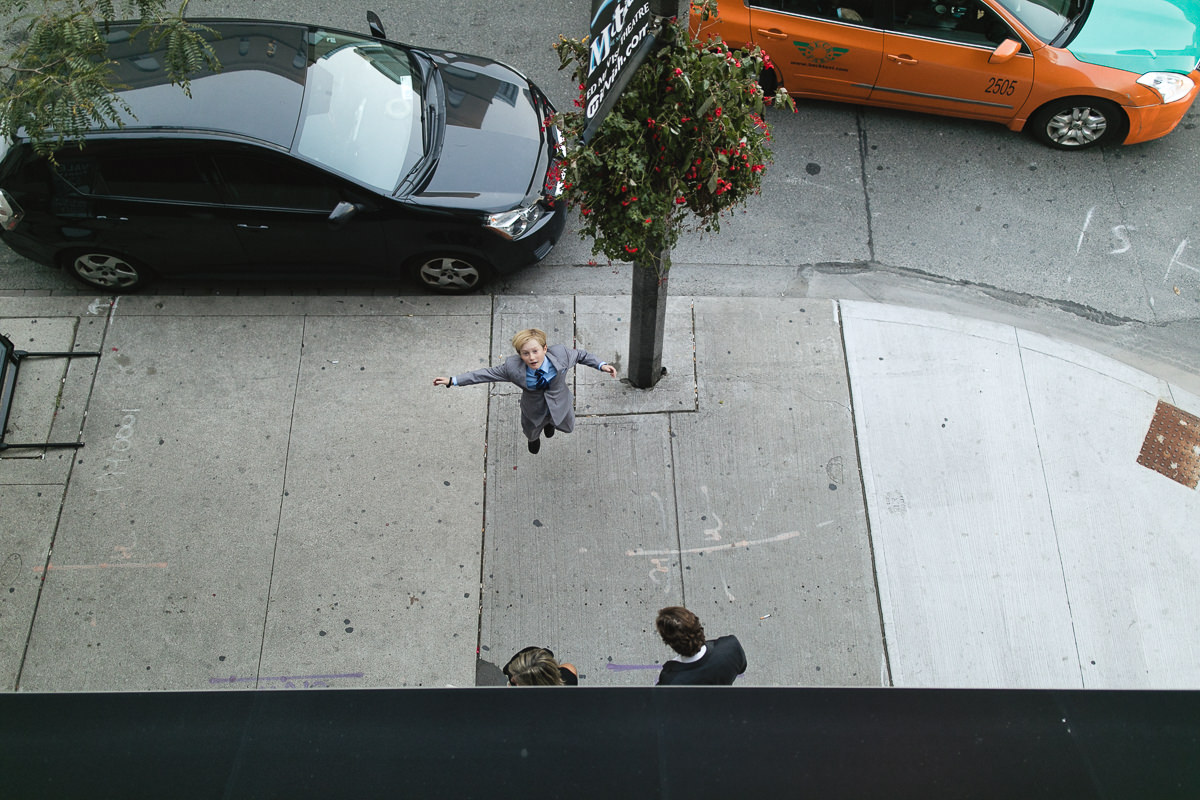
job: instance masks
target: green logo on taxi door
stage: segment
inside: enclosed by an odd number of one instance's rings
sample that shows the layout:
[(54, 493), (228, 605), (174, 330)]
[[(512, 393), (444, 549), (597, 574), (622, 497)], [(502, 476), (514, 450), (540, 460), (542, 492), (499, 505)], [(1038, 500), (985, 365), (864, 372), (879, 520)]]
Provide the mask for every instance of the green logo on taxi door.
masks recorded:
[(848, 48), (834, 46), (827, 42), (815, 41), (811, 42), (796, 41), (792, 42), (797, 48), (802, 58), (817, 64), (826, 64), (836, 60), (848, 52)]

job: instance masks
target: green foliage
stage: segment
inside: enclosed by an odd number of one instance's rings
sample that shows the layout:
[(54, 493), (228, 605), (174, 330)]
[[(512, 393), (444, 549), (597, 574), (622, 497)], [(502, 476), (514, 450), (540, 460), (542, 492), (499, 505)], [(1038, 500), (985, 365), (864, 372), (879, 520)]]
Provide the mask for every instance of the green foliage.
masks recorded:
[(8, 28), (8, 41), (13, 43), (0, 63), (0, 136), (10, 137), (19, 132), (30, 139), (37, 151), (47, 156), (67, 142), (82, 144), (89, 130), (122, 125), (122, 117), (133, 116), (131, 111), (115, 92), (123, 88), (115, 83), (104, 36), (108, 25), (122, 15), (139, 23), (133, 36), (147, 36), (150, 49), (163, 48), (163, 64), (171, 83), (190, 95), (189, 77), (202, 70), (220, 68), (214, 51), (202, 35), (211, 31), (184, 19), (189, 0), (183, 0), (173, 13), (165, 8), (166, 0), (132, 0), (118, 5), (111, 0), (44, 0), (36, 4), (27, 0), (0, 0), (0, 13), (15, 21)]
[[(699, 42), (690, 37), (685, 23), (667, 22), (658, 36), (662, 44), (641, 64), (615, 107), (586, 146), (578, 140), (585, 123), (582, 110), (560, 113), (556, 121), (569, 140), (565, 171), (565, 197), (582, 215), (581, 237), (594, 239), (594, 253), (611, 259), (658, 266), (658, 252), (674, 247), (683, 229), (719, 231), (720, 216), (759, 191), (764, 170), (770, 158), (770, 131), (762, 115), (768, 101), (795, 110), (794, 102), (783, 92), (766, 100), (757, 80), (768, 60), (762, 50), (734, 51), (717, 38)], [(555, 46), (563, 69), (571, 68), (582, 92), (576, 106), (582, 108), (584, 80), (589, 61), (587, 41), (563, 38)], [(713, 12), (712, 3), (696, 3), (699, 14)]]

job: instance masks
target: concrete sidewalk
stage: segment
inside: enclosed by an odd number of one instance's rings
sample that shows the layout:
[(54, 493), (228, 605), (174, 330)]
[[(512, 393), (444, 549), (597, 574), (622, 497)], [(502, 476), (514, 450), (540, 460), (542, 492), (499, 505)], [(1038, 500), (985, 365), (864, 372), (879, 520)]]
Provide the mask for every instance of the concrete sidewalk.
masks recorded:
[(806, 298), (671, 298), (663, 382), (646, 392), (585, 368), (575, 371), (578, 426), (531, 456), (520, 437), (514, 386), (433, 389), (431, 378), (499, 361), (514, 330), (534, 325), (624, 368), (628, 297), (123, 297), (118, 300), (0, 296), (0, 329), (24, 350), (100, 349), (101, 360), (26, 362), (6, 438), (16, 441), (84, 439), (79, 451), (8, 450), (0, 461), (0, 686), (10, 690), (123, 690), (484, 685), (501, 682), (499, 666), (525, 644), (544, 644), (579, 667), (585, 685), (651, 685), (667, 652), (652, 630), (658, 607), (681, 602), (698, 611), (710, 635), (736, 633), (750, 656), (745, 685), (1200, 688), (1200, 601), (1191, 590), (1200, 567), (1200, 506), (1197, 491), (1136, 462), (1159, 400), (1200, 415), (1200, 397), (1089, 350), (1006, 325), (891, 305)]

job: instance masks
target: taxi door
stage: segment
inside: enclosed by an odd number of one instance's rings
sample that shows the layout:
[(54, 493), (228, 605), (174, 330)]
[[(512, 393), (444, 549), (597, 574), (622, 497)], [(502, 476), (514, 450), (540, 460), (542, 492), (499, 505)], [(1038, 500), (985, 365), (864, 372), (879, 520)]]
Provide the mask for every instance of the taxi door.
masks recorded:
[(768, 53), (779, 71), (785, 88), (793, 94), (839, 100), (862, 100), (869, 96), (880, 67), (883, 33), (877, 26), (876, 0), (839, 0), (835, 2), (812, 0), (748, 0), (750, 16), (750, 33), (755, 43)]
[(894, 0), (894, 14), (890, 29), (884, 34), (883, 59), (870, 101), (883, 105), (972, 118), (1005, 121), (1012, 119), (1030, 94), (1034, 77), (1034, 59), (1028, 48), (1006, 22), (981, 0)]

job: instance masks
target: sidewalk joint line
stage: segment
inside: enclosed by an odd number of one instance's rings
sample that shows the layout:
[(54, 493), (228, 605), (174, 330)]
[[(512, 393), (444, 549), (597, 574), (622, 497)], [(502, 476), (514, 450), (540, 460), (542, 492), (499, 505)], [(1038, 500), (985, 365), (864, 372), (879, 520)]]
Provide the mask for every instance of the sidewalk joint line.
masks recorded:
[(294, 431), (296, 409), (302, 378), (303, 363), (306, 340), (308, 315), (304, 313), (301, 317), (301, 331), (299, 351), (297, 357), (293, 395), (287, 434), (287, 445), (284, 456), (277, 515), (275, 537), (269, 569), (258, 660), (255, 671), (255, 689), (261, 688), (258, 684), (261, 673), (272, 600), (274, 573), (282, 530), (282, 520), (288, 485), (288, 476)]
[[(480, 560), (478, 583), (476, 661), (474, 665), (477, 673), (481, 657), (484, 596), (484, 578), (487, 560), (488, 492), (490, 420), (490, 409), (493, 393), (490, 389), (486, 392), (485, 403), (482, 472), (483, 476), (481, 521)], [(495, 343), (497, 320), (496, 295), (490, 295), (490, 321), (487, 348), (489, 363)], [(475, 683), (478, 685), (478, 675)]]
[[(41, 601), (52, 560), (54, 548), (62, 522), (72, 477), (78, 459), (76, 454), (72, 454), (66, 474), (61, 484), (61, 494), (50, 540), (42, 567), (41, 575), (30, 616), (24, 644), (14, 679), (13, 690), (18, 691), (21, 687), (21, 682), (36, 624)], [(103, 360), (102, 356), (96, 359), (91, 378), (83, 405), (83, 413), (79, 426), (80, 438), (86, 425), (88, 414)], [(110, 300), (105, 323), (100, 330), (100, 340), (96, 348), (102, 353), (117, 310), (119, 296)], [(72, 335), (72, 350), (78, 342), (80, 329), (78, 315)]]
[(1076, 655), (1076, 660), (1082, 688), (1087, 688), (1075, 619), (1072, 606), (1070, 589), (1055, 512), (1049, 478), (1046, 468), (1041, 439), (1035, 411), (1032, 401), (1028, 378), (1024, 361), (1024, 348), (1021, 342), (1021, 329), (1014, 327), (1017, 353), (1023, 387), (1027, 405), (1029, 410), (1042, 478), (1043, 487), (1046, 493), (1047, 506), (1057, 554), (1062, 582)]
[(863, 499), (863, 514), (871, 563), (871, 569), (884, 661), (883, 665), (887, 686), (894, 686), (893, 670), (891, 665), (888, 638), (879, 579), (879, 567), (876, 556), (876, 549), (871, 521), (870, 502), (865, 482), (863, 462), (854, 403), (853, 386), (849, 363), (849, 353), (846, 341), (844, 317), (840, 300), (833, 303), (842, 352), (851, 427), (854, 443), (860, 492)]

